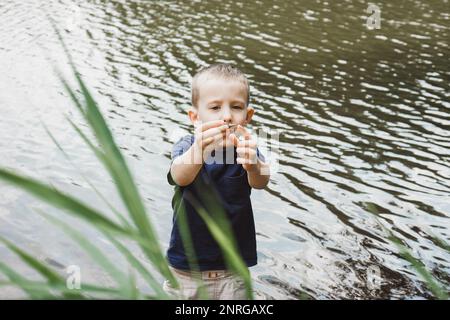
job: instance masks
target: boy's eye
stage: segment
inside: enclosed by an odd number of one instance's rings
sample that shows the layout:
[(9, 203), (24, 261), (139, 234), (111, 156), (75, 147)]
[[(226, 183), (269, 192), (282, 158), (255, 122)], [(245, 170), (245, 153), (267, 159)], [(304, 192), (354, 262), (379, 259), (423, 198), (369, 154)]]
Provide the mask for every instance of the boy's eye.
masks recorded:
[(213, 106), (209, 109), (217, 110), (220, 109), (220, 106)]
[(242, 107), (237, 105), (232, 107), (235, 109), (242, 109)]

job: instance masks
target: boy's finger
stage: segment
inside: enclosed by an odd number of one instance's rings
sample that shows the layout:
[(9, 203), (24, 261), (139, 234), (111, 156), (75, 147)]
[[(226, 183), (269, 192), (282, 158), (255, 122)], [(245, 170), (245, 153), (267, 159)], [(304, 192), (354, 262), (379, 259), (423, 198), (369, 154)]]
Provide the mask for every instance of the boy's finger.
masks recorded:
[[(209, 129), (219, 127), (223, 125), (224, 125), (225, 122), (222, 120), (213, 120), (215, 121), (206, 122), (201, 125), (202, 130), (203, 132)], [(226, 127), (228, 127), (227, 125)]]
[(253, 160), (242, 158), (237, 158), (236, 161), (237, 164), (248, 165), (255, 164), (257, 163)]
[(251, 136), (249, 132), (246, 128), (241, 125), (238, 125), (236, 128), (235, 132), (239, 133), (242, 136), (247, 140)]
[(234, 145), (234, 146), (238, 146), (239, 141), (237, 137), (234, 133), (231, 133), (229, 136), (231, 140)]
[(237, 154), (247, 158), (247, 157), (250, 158), (256, 156), (256, 152), (255, 150), (250, 148), (246, 148), (238, 147), (236, 150)]
[(247, 140), (239, 141), (238, 146), (239, 147), (246, 147), (255, 148), (257, 144), (253, 139), (251, 139)]
[(217, 142), (224, 139), (221, 133), (208, 137), (203, 137), (203, 145), (204, 147), (216, 142)]
[(202, 136), (204, 138), (206, 138), (217, 135), (218, 134), (222, 134), (226, 131), (228, 127), (227, 125), (223, 125), (223, 126), (211, 128), (205, 131), (203, 131)]

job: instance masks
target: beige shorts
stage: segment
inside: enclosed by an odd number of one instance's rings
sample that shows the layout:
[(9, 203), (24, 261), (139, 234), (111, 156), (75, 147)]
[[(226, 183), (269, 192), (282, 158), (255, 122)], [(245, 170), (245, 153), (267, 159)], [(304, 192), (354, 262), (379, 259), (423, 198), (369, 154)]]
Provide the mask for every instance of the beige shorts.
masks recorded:
[[(247, 299), (244, 281), (239, 277), (226, 270), (219, 270), (196, 272), (180, 270), (170, 267), (171, 270), (179, 282), (180, 288), (177, 289), (172, 286), (168, 280), (165, 281), (163, 285), (163, 290), (170, 295), (177, 299), (194, 300), (205, 298), (215, 300), (245, 300)], [(206, 292), (206, 297), (201, 295), (201, 291)], [(200, 281), (196, 279), (202, 279)]]

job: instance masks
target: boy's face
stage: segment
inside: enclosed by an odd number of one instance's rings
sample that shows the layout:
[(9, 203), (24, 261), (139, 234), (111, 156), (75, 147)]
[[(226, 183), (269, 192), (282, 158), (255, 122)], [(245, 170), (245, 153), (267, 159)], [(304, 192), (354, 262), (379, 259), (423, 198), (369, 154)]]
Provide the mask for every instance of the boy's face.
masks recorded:
[[(223, 120), (229, 124), (239, 124), (244, 126), (250, 122), (255, 110), (247, 105), (247, 91), (245, 86), (239, 81), (219, 78), (209, 78), (207, 79), (199, 79), (199, 94), (196, 109), (195, 107), (189, 111), (189, 116), (194, 125), (199, 122), (203, 123), (216, 120)], [(230, 141), (225, 140), (224, 146), (228, 146)]]

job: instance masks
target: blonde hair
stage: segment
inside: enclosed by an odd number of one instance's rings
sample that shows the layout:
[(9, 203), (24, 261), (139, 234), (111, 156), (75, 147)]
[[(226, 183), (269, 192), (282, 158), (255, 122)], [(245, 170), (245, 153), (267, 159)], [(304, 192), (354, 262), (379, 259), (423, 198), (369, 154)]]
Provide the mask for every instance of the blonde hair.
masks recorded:
[(193, 106), (197, 107), (198, 100), (199, 96), (199, 86), (200, 78), (209, 75), (214, 76), (220, 78), (236, 80), (242, 83), (245, 87), (247, 94), (247, 99), (246, 103), (248, 107), (250, 96), (250, 90), (248, 81), (244, 73), (237, 68), (229, 64), (221, 63), (208, 66), (201, 69), (195, 74), (192, 80), (192, 84), (191, 93), (192, 93), (191, 100)]

